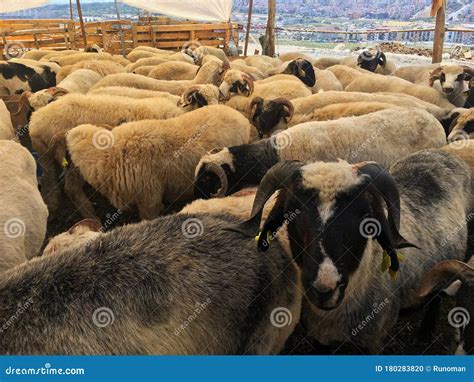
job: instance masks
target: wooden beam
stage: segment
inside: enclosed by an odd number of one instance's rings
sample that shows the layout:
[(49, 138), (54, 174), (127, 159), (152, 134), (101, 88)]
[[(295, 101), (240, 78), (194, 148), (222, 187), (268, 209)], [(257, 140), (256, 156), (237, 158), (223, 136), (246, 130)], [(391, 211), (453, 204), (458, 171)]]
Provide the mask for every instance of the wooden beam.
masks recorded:
[[(124, 57), (126, 56), (125, 45), (124, 33), (122, 25), (119, 22), (119, 29), (121, 48), (122, 56)], [(117, 16), (117, 20), (120, 22), (121, 19), (119, 6), (117, 0), (115, 0), (115, 8)]]
[(268, 0), (268, 17), (265, 38), (265, 45), (264, 54), (274, 58), (275, 55), (275, 38), (276, 16), (276, 0)]
[(445, 29), (446, 31), (445, 22), (445, 3), (443, 3), (443, 6), (438, 9), (436, 16), (436, 22), (434, 36), (433, 48), (432, 63), (438, 63), (442, 61), (442, 57), (445, 38)]
[(73, 11), (72, 0), (69, 0), (69, 5), (70, 19), (73, 20)]
[(245, 40), (244, 52), (244, 56), (247, 56), (248, 47), (250, 34), (251, 22), (252, 15), (253, 9), (253, 0), (249, 0), (248, 14), (246, 31)]
[(82, 34), (83, 41), (84, 45), (84, 48), (88, 45), (87, 40), (84, 23), (82, 11), (81, 7), (80, 0), (76, 0), (78, 15), (80, 23)]

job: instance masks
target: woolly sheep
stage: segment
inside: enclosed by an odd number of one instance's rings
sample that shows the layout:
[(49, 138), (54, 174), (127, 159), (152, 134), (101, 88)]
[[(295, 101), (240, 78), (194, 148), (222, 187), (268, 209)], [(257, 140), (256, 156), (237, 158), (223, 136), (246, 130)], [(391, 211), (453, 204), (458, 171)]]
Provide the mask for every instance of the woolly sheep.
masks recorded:
[(208, 198), (214, 195), (220, 196), (227, 195), (246, 187), (257, 185), (270, 167), (282, 160), (320, 160), (329, 161), (341, 158), (353, 163), (369, 160), (374, 160), (386, 166), (411, 153), (425, 148), (440, 147), (445, 144), (446, 139), (443, 127), (430, 113), (420, 109), (404, 107), (388, 109), (357, 117), (349, 117), (331, 121), (303, 123), (292, 127), (271, 137), (252, 144), (225, 148), (219, 152), (205, 155), (201, 158), (195, 172), (195, 187), (198, 192), (196, 197)]
[(34, 60), (22, 58), (13, 58), (8, 61), (9, 62), (19, 63), (27, 66), (30, 67), (35, 70), (38, 74), (42, 74), (44, 72), (44, 68), (45, 66), (50, 68), (52, 72), (57, 74), (59, 72), (61, 68), (58, 64), (51, 62), (41, 62)]
[[(401, 160), (392, 166), (390, 173), (377, 163), (369, 162), (352, 165), (344, 161), (325, 163), (283, 162), (273, 167), (265, 176), (259, 186), (250, 219), (229, 229), (253, 237), (258, 231), (262, 209), (269, 196), (281, 189), (277, 202), (264, 223), (257, 245), (263, 252), (271, 246), (268, 237), (273, 238), (286, 220), (284, 215), (296, 210), (300, 211), (297, 218), (288, 222), (287, 229), (293, 257), (301, 270), (304, 293), (301, 321), (309, 334), (324, 346), (337, 346), (349, 340), (358, 347), (376, 354), (383, 349), (385, 337), (396, 322), (400, 310), (414, 306), (417, 302), (416, 290), (424, 274), (436, 263), (443, 260), (460, 260), (464, 258), (468, 233), (465, 220), (469, 211), (470, 173), (466, 165), (456, 158), (437, 150), (423, 150)], [(453, 239), (445, 244), (439, 238), (440, 232), (448, 232), (459, 226)], [(370, 320), (365, 319), (371, 311), (375, 311)], [(399, 262), (403, 255), (405, 262)]]
[(333, 65), (335, 66), (330, 66), (327, 70), (333, 73), (342, 85), (344, 89), (355, 79), (360, 77), (365, 74), (369, 75), (371, 74), (364, 70), (357, 67), (355, 68), (349, 67), (345, 65)]
[(55, 87), (53, 88), (41, 90), (35, 93), (28, 94), (28, 101), (33, 110), (37, 110), (47, 105), (51, 102), (56, 100), (59, 95), (78, 93), (82, 94), (86, 94), (92, 86), (103, 78), (100, 74), (88, 69), (78, 69), (68, 76)]
[(185, 55), (187, 59), (183, 59), (183, 53), (177, 53), (172, 55), (157, 55), (140, 59), (126, 66), (126, 72), (135, 72), (139, 68), (146, 66), (155, 66), (166, 62), (173, 61), (180, 61), (189, 63), (193, 65), (193, 61), (189, 61), (189, 56)]
[(125, 72), (125, 68), (123, 66), (112, 61), (102, 60), (94, 60), (90, 61), (82, 61), (72, 65), (68, 65), (60, 69), (56, 76), (56, 79), (58, 83), (60, 82), (73, 72), (80, 69), (88, 69), (93, 71), (99, 74), (103, 77), (107, 76), (107, 75)]
[[(205, 107), (165, 121), (150, 120), (124, 124), (109, 131), (94, 125), (82, 125), (71, 130), (67, 136), (68, 150), (73, 162), (79, 169), (85, 180), (100, 192), (107, 196), (114, 206), (124, 210), (136, 204), (142, 219), (152, 219), (157, 217), (162, 210), (164, 200), (169, 202), (192, 198), (193, 171), (201, 156), (215, 147), (222, 147), (233, 143), (242, 144), (249, 142), (250, 134), (250, 123), (240, 113), (225, 106), (217, 105)], [(114, 144), (103, 150), (98, 150), (91, 139), (101, 136)], [(122, 150), (125, 144), (128, 150)]]
[(210, 105), (215, 105), (219, 104), (219, 100), (221, 96), (220, 91), (218, 87), (212, 84), (204, 84), (200, 85), (194, 85), (190, 87), (184, 92), (179, 101), (178, 105), (184, 108), (188, 111), (194, 110), (198, 108)]
[[(41, 191), (49, 209), (51, 218), (54, 218), (60, 205), (60, 190), (57, 186), (59, 174), (59, 167), (65, 156), (65, 134), (74, 127), (81, 124), (92, 123), (114, 127), (126, 122), (147, 119), (164, 119), (176, 117), (184, 113), (183, 109), (177, 106), (176, 102), (162, 99), (158, 103), (155, 98), (143, 99), (135, 99), (106, 95), (87, 95), (69, 94), (33, 113), (31, 118), (29, 131), (33, 147), (38, 154), (43, 173)], [(65, 191), (82, 215), (87, 218), (97, 218), (90, 203), (82, 192), (71, 185), (77, 183), (74, 172), (67, 172), (65, 182)]]
[(459, 107), (463, 107), (467, 99), (468, 83), (474, 76), (474, 69), (466, 66), (454, 65), (442, 65), (442, 66), (432, 71), (429, 80), (429, 84), (436, 89), (442, 94), (454, 105)]
[[(4, 323), (18, 312), (18, 301), (28, 301), (34, 291), (33, 303), (28, 304), (28, 314), (21, 315), (0, 338), (0, 346), (6, 354), (119, 354), (123, 355), (152, 354), (278, 354), (299, 320), (301, 304), (301, 285), (297, 268), (288, 254), (277, 243), (263, 256), (255, 251), (254, 242), (243, 238), (240, 234), (222, 231), (222, 227), (243, 221), (231, 215), (210, 216), (203, 214), (165, 216), (159, 219), (120, 227), (107, 233), (102, 233), (79, 248), (65, 248), (50, 256), (44, 256), (10, 271), (0, 282), (0, 318)], [(277, 308), (288, 310), (292, 318), (287, 325), (271, 325)], [(94, 318), (113, 315), (113, 325), (99, 328), (90, 317), (94, 311)], [(200, 236), (187, 238), (185, 229), (190, 230), (194, 221), (205, 227)], [(195, 316), (186, 329), (182, 323), (194, 312)], [(223, 317), (233, 317), (231, 326)], [(62, 336), (49, 333), (68, 333)]]
[(143, 89), (159, 91), (165, 91), (175, 95), (181, 95), (190, 86), (203, 83), (210, 83), (217, 84), (222, 73), (222, 66), (215, 62), (210, 62), (202, 66), (193, 80), (170, 81), (162, 80), (157, 80), (148, 77), (130, 73), (121, 73), (107, 76), (97, 83), (92, 89), (109, 86), (125, 86)]
[(103, 87), (95, 89), (89, 91), (88, 94), (95, 95), (110, 95), (124, 97), (134, 98), (138, 99), (145, 98), (163, 98), (170, 101), (176, 104), (180, 100), (180, 96), (173, 95), (167, 92), (148, 90), (127, 87), (121, 86), (111, 86), (109, 87)]
[(266, 99), (255, 97), (250, 106), (250, 118), (262, 136), (270, 135), (275, 131), (285, 129), (289, 126), (294, 126), (303, 122), (329, 120), (344, 117), (362, 115), (394, 106), (417, 107), (428, 111), (444, 124), (450, 124), (455, 115), (450, 116), (450, 111), (420, 100), (414, 97), (393, 93), (379, 93), (335, 92), (331, 91), (291, 100), (283, 98), (275, 99)]
[(176, 62), (170, 61), (156, 66), (153, 70), (150, 71), (147, 75), (152, 78), (166, 80), (192, 80), (194, 79), (199, 68), (200, 67), (196, 65), (183, 62)]
[(397, 69), (392, 75), (416, 84), (429, 84), (429, 79), (433, 70), (439, 68), (441, 64), (437, 63), (437, 64), (424, 65), (420, 65), (404, 66)]
[(354, 91), (371, 93), (387, 91), (393, 92), (404, 93), (415, 97), (443, 108), (449, 108), (453, 109), (454, 105), (452, 104), (437, 91), (426, 86), (413, 84), (400, 78), (391, 76), (385, 76), (377, 74), (373, 74), (365, 75), (365, 74), (354, 79), (345, 89), (348, 92)]
[(341, 61), (341, 59), (336, 57), (320, 57), (320, 58), (313, 60), (313, 66), (319, 69), (324, 70), (330, 67), (335, 65), (339, 65)]
[(77, 63), (81, 61), (90, 61), (101, 60), (112, 61), (116, 63), (120, 64), (125, 67), (129, 62), (121, 56), (116, 55), (112, 55), (108, 53), (102, 52), (104, 53), (91, 53), (81, 52), (74, 54), (70, 55), (53, 57), (49, 58), (49, 60), (57, 63), (62, 67), (68, 65), (72, 65)]
[(16, 266), (37, 255), (43, 242), (46, 232), (48, 212), (39, 192), (36, 177), (36, 165), (34, 159), (27, 149), (12, 141), (0, 140), (0, 151), (2, 159), (0, 163), (0, 204), (1, 208), (0, 217), (0, 252), (2, 259), (0, 263), (0, 273)]
[(140, 60), (146, 58), (165, 58), (177, 61), (181, 61), (186, 62), (193, 64), (195, 60), (188, 55), (180, 52), (178, 53), (165, 55), (165, 54), (156, 53), (142, 50), (134, 51), (128, 53), (127, 58), (131, 63), (135, 63)]
[(262, 55), (250, 56), (245, 59), (245, 63), (250, 66), (256, 67), (263, 73), (266, 75), (271, 71), (280, 67), (281, 67), (282, 63), (280, 59)]
[(10, 113), (5, 104), (3, 100), (0, 100), (0, 140), (10, 140), (14, 139), (15, 135), (14, 129), (12, 124), (11, 117)]

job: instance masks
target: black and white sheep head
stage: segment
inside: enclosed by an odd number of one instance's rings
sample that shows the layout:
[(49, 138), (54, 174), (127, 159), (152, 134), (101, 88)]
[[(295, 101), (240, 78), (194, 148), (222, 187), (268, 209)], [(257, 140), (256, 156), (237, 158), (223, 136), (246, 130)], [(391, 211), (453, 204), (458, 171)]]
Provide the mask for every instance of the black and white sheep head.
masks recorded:
[(453, 113), (451, 117), (452, 121), (451, 125), (449, 128), (448, 142), (453, 142), (468, 139), (474, 139), (474, 107), (469, 109), (459, 109)]
[(254, 89), (254, 83), (251, 77), (245, 73), (241, 71), (233, 69), (229, 69), (224, 73), (221, 84), (219, 88), (221, 92), (226, 99), (230, 98), (231, 94), (237, 94), (242, 96), (249, 97), (253, 93)]
[(441, 66), (430, 73), (429, 85), (432, 86), (434, 85), (435, 81), (439, 80), (442, 90), (446, 94), (451, 94), (455, 89), (459, 87), (459, 83), (464, 83), (464, 81), (470, 81), (474, 76), (474, 69), (467, 66), (453, 65), (445, 65)]
[(375, 51), (371, 50), (365, 50), (359, 54), (357, 61), (357, 65), (363, 69), (373, 72), (375, 72), (378, 66), (385, 67), (387, 62), (386, 55), (382, 52), (378, 50)]
[(266, 138), (271, 136), (275, 132), (282, 129), (286, 129), (294, 113), (294, 106), (290, 101), (284, 98), (279, 98), (272, 100), (265, 100), (260, 97), (255, 97), (250, 104), (250, 121), (255, 126), (259, 133), (260, 138)]
[(228, 178), (233, 176), (235, 170), (233, 157), (228, 148), (221, 149), (215, 148), (200, 159), (195, 171), (194, 194), (195, 198), (208, 199), (215, 197), (222, 197), (228, 194), (229, 186), (229, 182)]
[(304, 59), (300, 58), (289, 62), (287, 66), (283, 72), (283, 74), (290, 74), (295, 76), (301, 80), (305, 85), (309, 87), (313, 87), (316, 83), (316, 77), (314, 69), (312, 63)]
[(178, 106), (182, 107), (189, 111), (198, 109), (199, 108), (210, 105), (215, 105), (219, 104), (219, 100), (223, 97), (218, 87), (212, 84), (202, 84), (198, 85), (194, 85), (190, 87), (182, 94), (181, 98), (178, 102)]
[[(258, 232), (262, 213), (265, 204), (274, 192), (280, 190), (276, 203), (263, 225), (258, 240), (258, 249), (264, 251), (269, 247), (271, 239), (276, 236), (283, 225), (287, 225), (290, 246), (294, 259), (302, 271), (302, 281), (306, 295), (310, 302), (319, 308), (328, 310), (336, 308), (344, 299), (346, 289), (353, 276), (364, 271), (362, 266), (373, 253), (374, 245), (367, 244), (376, 240), (392, 259), (396, 258), (396, 249), (412, 246), (399, 234), (400, 214), (400, 201), (398, 191), (394, 181), (388, 172), (379, 165), (373, 162), (351, 165), (343, 161), (326, 163), (320, 162), (308, 164), (296, 161), (287, 161), (279, 163), (270, 169), (260, 183), (249, 220), (230, 229), (252, 237)], [(398, 258), (391, 263), (394, 271), (398, 270)], [(287, 219), (295, 211), (299, 211), (295, 219)]]

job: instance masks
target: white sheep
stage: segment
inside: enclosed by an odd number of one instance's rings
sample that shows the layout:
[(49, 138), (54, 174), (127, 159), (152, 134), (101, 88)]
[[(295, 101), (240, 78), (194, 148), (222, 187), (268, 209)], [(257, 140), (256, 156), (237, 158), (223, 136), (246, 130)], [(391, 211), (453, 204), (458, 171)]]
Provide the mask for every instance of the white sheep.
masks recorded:
[(166, 80), (192, 80), (195, 78), (196, 74), (199, 69), (199, 66), (185, 62), (181, 62), (177, 61), (176, 62), (170, 61), (158, 65), (148, 72), (147, 76), (157, 79)]
[(94, 71), (87, 69), (78, 69), (68, 76), (55, 87), (38, 91), (34, 93), (27, 92), (28, 101), (33, 110), (37, 110), (58, 99), (58, 97), (67, 94), (72, 94), (77, 93), (82, 94), (86, 94), (90, 88), (103, 78), (102, 76)]
[(10, 113), (5, 104), (3, 100), (0, 100), (0, 140), (9, 140), (14, 139), (15, 135)]
[[(250, 125), (247, 119), (233, 109), (220, 105), (204, 107), (178, 117), (162, 121), (150, 120), (130, 123), (119, 126), (110, 131), (93, 125), (82, 125), (71, 130), (67, 136), (68, 150), (74, 163), (79, 169), (85, 180), (95, 188), (109, 198), (113, 205), (124, 211), (137, 204), (141, 219), (154, 219), (162, 212), (164, 200), (169, 202), (191, 198), (193, 193), (193, 177), (194, 169), (201, 156), (215, 147), (221, 147), (231, 144), (241, 144), (248, 143), (250, 136)], [(112, 143), (102, 150), (92, 143), (101, 138)]]
[(121, 65), (112, 61), (104, 60), (94, 60), (90, 61), (81, 61), (76, 64), (70, 65), (65, 66), (60, 69), (56, 76), (57, 83), (61, 82), (64, 79), (69, 75), (75, 71), (81, 69), (88, 69), (93, 71), (99, 74), (103, 77), (107, 76), (107, 75), (125, 72), (125, 68)]
[(189, 86), (197, 84), (208, 83), (217, 84), (221, 76), (223, 70), (221, 65), (216, 62), (209, 62), (202, 66), (193, 80), (170, 81), (162, 80), (158, 80), (148, 77), (130, 73), (121, 73), (107, 76), (97, 83), (92, 89), (109, 86), (125, 86), (143, 89), (159, 91), (165, 91), (175, 95), (181, 95)]
[(0, 215), (0, 272), (3, 272), (37, 255), (42, 245), (46, 232), (48, 212), (39, 192), (36, 177), (36, 165), (34, 159), (27, 149), (12, 141), (0, 140), (0, 155), (2, 159), (0, 163), (0, 204), (1, 208)]
[(167, 92), (141, 89), (134, 88), (122, 86), (110, 86), (108, 87), (102, 87), (95, 89), (89, 91), (88, 94), (95, 95), (110, 95), (124, 97), (134, 98), (138, 99), (143, 98), (163, 98), (175, 103), (176, 105), (180, 98), (178, 95), (173, 95)]

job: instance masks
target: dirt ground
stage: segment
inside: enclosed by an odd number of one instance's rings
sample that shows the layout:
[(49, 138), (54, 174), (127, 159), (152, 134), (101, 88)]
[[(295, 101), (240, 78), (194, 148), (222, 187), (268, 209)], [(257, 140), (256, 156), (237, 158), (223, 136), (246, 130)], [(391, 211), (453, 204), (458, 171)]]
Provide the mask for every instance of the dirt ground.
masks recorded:
[[(381, 354), (388, 355), (436, 355), (453, 354), (455, 349), (453, 342), (455, 330), (447, 321), (448, 313), (454, 306), (454, 302), (448, 299), (444, 299), (435, 331), (425, 339), (419, 339), (417, 334), (425, 313), (421, 311), (404, 315), (398, 321), (387, 337), (387, 342)], [(325, 354), (348, 355), (367, 354), (364, 350), (358, 348), (349, 341), (338, 347), (330, 350), (323, 348), (315, 341), (305, 333), (305, 329), (299, 325), (288, 341), (282, 354), (295, 355), (312, 355)], [(87, 193), (103, 223), (107, 220), (107, 231), (116, 226), (140, 221), (136, 212), (124, 212), (117, 213), (116, 209), (101, 195), (88, 187)], [(81, 217), (72, 204), (63, 195), (63, 207), (56, 220), (48, 225), (47, 237), (49, 238), (65, 231), (81, 219)], [(180, 210), (184, 205), (176, 204), (167, 207), (167, 213)]]

